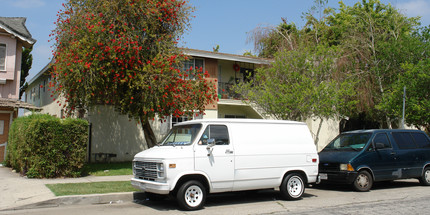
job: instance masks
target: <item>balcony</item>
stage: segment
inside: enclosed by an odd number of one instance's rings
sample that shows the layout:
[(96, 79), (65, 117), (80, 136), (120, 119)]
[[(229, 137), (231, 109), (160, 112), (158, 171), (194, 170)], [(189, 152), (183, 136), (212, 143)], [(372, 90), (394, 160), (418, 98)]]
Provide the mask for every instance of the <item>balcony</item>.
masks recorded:
[(240, 99), (243, 97), (239, 94), (234, 92), (233, 88), (236, 84), (229, 82), (219, 82), (218, 87), (218, 95), (219, 99)]

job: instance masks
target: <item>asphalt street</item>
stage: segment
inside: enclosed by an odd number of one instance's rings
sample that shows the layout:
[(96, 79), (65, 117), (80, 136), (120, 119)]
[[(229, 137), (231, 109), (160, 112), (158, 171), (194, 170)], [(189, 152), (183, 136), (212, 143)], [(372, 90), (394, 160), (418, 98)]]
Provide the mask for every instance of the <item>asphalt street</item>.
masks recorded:
[(352, 191), (348, 186), (319, 186), (316, 188), (307, 188), (303, 199), (296, 201), (287, 201), (281, 200), (277, 191), (257, 191), (232, 193), (211, 195), (207, 200), (205, 209), (197, 211), (179, 211), (175, 201), (171, 200), (167, 200), (152, 202), (145, 199), (135, 199), (134, 201), (114, 202), (106, 204), (84, 205), (72, 205), (50, 208), (42, 208), (11, 211), (0, 211), (0, 214), (30, 214), (34, 215), (49, 214), (98, 214), (102, 215), (147, 214), (155, 215), (162, 214), (239, 214), (296, 214), (298, 215), (333, 214), (428, 214), (430, 207), (429, 201), (430, 195), (430, 187), (420, 186), (417, 180), (412, 179), (385, 183), (376, 183), (374, 188), (369, 192), (362, 193)]

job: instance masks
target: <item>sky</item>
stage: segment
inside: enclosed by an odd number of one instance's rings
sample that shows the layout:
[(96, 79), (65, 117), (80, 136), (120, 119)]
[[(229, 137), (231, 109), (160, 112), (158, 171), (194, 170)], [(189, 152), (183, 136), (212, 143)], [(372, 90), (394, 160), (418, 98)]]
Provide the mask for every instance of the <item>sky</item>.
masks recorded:
[[(315, 0), (190, 0), (190, 4), (196, 8), (191, 23), (191, 29), (185, 33), (181, 41), (181, 45), (188, 48), (210, 51), (219, 44), (219, 52), (233, 54), (242, 54), (246, 51), (253, 51), (253, 45), (247, 42), (248, 34), (254, 29), (259, 26), (275, 26), (282, 22), (281, 17), (286, 18), (288, 22), (293, 22), (299, 27), (303, 26), (304, 22), (302, 18), (303, 13), (309, 11)], [(52, 42), (48, 42), (51, 31), (55, 28), (56, 14), (62, 8), (62, 4), (66, 0), (0, 0), (0, 5), (1, 9), (0, 16), (7, 17), (27, 17), (26, 25), (33, 38), (37, 40), (32, 50), (33, 60), (33, 65), (27, 80), (28, 81), (44, 68), (50, 61), (52, 54)], [(409, 17), (421, 16), (421, 25), (426, 26), (430, 25), (430, 0), (381, 0), (382, 3), (387, 4), (389, 3)], [(338, 8), (338, 0), (329, 0), (329, 7)], [(362, 0), (344, 0), (344, 4), (351, 5)]]

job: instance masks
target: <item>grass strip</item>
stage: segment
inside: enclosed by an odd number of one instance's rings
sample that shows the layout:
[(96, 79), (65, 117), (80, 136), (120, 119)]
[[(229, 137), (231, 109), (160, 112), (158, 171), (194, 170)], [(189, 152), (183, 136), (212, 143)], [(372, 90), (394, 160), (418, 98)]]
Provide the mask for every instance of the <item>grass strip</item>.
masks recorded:
[(110, 181), (106, 182), (101, 182), (79, 183), (68, 183), (48, 184), (45, 185), (57, 196), (76, 195), (99, 194), (107, 193), (124, 192), (134, 192), (139, 190), (134, 188), (129, 181)]
[(99, 176), (105, 176), (126, 175), (132, 175), (132, 162), (121, 162), (119, 163), (94, 163), (86, 164), (84, 168), (84, 172), (88, 175)]

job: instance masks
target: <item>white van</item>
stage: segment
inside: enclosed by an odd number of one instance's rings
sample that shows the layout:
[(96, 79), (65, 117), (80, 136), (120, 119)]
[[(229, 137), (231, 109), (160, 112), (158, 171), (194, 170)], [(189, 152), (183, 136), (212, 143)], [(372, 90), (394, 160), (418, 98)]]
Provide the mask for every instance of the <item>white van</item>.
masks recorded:
[(133, 170), (134, 178), (130, 179), (133, 186), (146, 192), (149, 198), (156, 198), (161, 194), (176, 197), (180, 207), (186, 210), (195, 210), (203, 207), (207, 193), (213, 193), (274, 188), (279, 188), (283, 198), (292, 200), (301, 198), (307, 184), (317, 182), (319, 158), (310, 131), (305, 123), (287, 121), (237, 119), (215, 119), (211, 120), (194, 120), (176, 124), (159, 146), (154, 147), (136, 154), (133, 163)]

